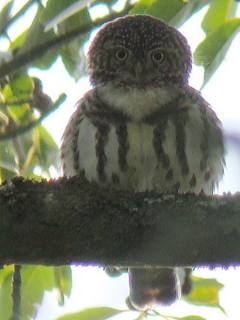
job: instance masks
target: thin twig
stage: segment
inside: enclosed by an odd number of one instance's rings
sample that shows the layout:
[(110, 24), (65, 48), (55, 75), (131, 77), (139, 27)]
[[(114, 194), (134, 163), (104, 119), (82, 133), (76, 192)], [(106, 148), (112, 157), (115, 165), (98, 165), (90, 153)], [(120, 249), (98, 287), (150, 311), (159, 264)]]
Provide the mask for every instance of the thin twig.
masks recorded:
[(53, 105), (51, 109), (42, 115), (37, 119), (24, 126), (22, 126), (13, 131), (7, 132), (3, 134), (0, 135), (0, 141), (3, 141), (15, 138), (21, 135), (34, 128), (38, 125), (47, 117), (54, 111), (59, 107), (66, 98), (66, 96), (65, 94), (61, 94), (57, 100)]
[(13, 281), (13, 288), (12, 292), (13, 306), (13, 311), (11, 320), (20, 320), (21, 304), (21, 265), (16, 265), (14, 266)]
[(70, 41), (79, 36), (86, 33), (93, 28), (102, 25), (102, 24), (121, 16), (129, 12), (133, 5), (128, 4), (121, 12), (116, 12), (107, 16), (108, 17), (101, 18), (96, 20), (90, 24), (89, 23), (64, 34), (57, 36), (52, 39), (35, 46), (17, 55), (10, 61), (3, 63), (0, 67), (0, 79), (14, 72), (20, 68), (32, 62), (38, 58), (42, 57), (48, 50), (58, 47), (65, 44)]

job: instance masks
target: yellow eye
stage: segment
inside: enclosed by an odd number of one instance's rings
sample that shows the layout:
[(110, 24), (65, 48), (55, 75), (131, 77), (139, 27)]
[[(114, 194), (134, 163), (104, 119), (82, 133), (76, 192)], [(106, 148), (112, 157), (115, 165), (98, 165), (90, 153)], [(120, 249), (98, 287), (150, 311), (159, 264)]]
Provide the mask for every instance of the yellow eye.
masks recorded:
[(151, 55), (153, 63), (154, 62), (155, 62), (159, 63), (163, 61), (165, 57), (164, 58), (164, 54), (163, 52), (159, 50), (154, 50), (156, 51), (153, 51)]
[(117, 60), (121, 61), (125, 61), (128, 57), (129, 54), (127, 49), (123, 48), (119, 48), (121, 49), (117, 49), (115, 53), (115, 58), (116, 56)]

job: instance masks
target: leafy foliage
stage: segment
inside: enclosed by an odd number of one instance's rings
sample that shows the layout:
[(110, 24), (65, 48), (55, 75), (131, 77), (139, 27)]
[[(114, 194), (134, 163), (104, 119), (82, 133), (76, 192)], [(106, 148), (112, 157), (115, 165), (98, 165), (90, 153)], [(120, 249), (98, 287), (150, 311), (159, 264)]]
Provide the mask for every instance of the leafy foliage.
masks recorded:
[(240, 18), (227, 19), (227, 20), (208, 35), (203, 42), (198, 45), (194, 54), (195, 63), (204, 67), (204, 86), (208, 81), (212, 75), (217, 69), (223, 60), (232, 41), (238, 30), (240, 26)]
[[(22, 277), (21, 298), (21, 313), (22, 315), (21, 320), (27, 320), (31, 317), (35, 317), (37, 310), (37, 305), (41, 304), (43, 297), (44, 291), (49, 291), (55, 289), (53, 288), (59, 289), (59, 283), (55, 279), (54, 274), (59, 271), (59, 268), (38, 266), (24, 266), (21, 273)], [(0, 274), (0, 283), (1, 287), (0, 294), (0, 319), (9, 319), (11, 315), (12, 311), (12, 300), (11, 296), (12, 284), (13, 266), (9, 265), (2, 270)], [(69, 289), (71, 286), (71, 277), (64, 277), (65, 283), (65, 287), (61, 286), (61, 291), (64, 296), (64, 294), (68, 295), (70, 290)], [(67, 274), (71, 275), (71, 271), (70, 267), (64, 267)], [(61, 274), (60, 279), (61, 281), (62, 276)]]
[(12, 8), (13, 2), (14, 1), (11, 1), (7, 2), (5, 6), (3, 8), (0, 14), (0, 33), (5, 32), (5, 26), (8, 21), (10, 18), (10, 13)]
[[(58, 147), (48, 130), (40, 124), (41, 120), (56, 109), (57, 105), (42, 89), (41, 80), (29, 76), (29, 68), (33, 67), (48, 70), (59, 57), (62, 61), (68, 74), (76, 80), (85, 75), (85, 61), (84, 48), (93, 30), (92, 10), (100, 5), (105, 7), (108, 11), (107, 20), (119, 0), (96, 0), (83, 1), (79, 7), (79, 0), (55, 0), (41, 1), (29, 0), (17, 12), (13, 10), (18, 0), (5, 0), (0, 13), (0, 40), (4, 39), (9, 41), (8, 49), (0, 54), (0, 182), (19, 175), (31, 178), (51, 177), (50, 170), (52, 166), (59, 171), (59, 152)], [(138, 0), (130, 11), (129, 1), (126, 0), (126, 6), (122, 11), (134, 14), (150, 14), (162, 19), (175, 27), (179, 27), (204, 7), (207, 11), (201, 23), (206, 36), (198, 46), (194, 54), (194, 62), (204, 68), (204, 85), (209, 81), (225, 57), (232, 41), (239, 31), (240, 19), (236, 14), (239, 4), (233, 0), (191, 0), (187, 1), (179, 0), (160, 0)], [(70, 267), (49, 268), (40, 266), (23, 266), (22, 271), (22, 320), (32, 318), (36, 313), (36, 304), (41, 304), (43, 296), (45, 290), (57, 289), (59, 293), (59, 304), (64, 304), (64, 297), (70, 295), (72, 283)], [(219, 308), (224, 311), (219, 302), (219, 295), (222, 285), (214, 279), (205, 279), (193, 277), (194, 285), (191, 294), (184, 299), (192, 304)], [(11, 298), (13, 266), (5, 266), (0, 272), (0, 319), (9, 319), (12, 311), (12, 302)], [(90, 319), (105, 319), (126, 311), (105, 307), (87, 309), (61, 317), (59, 320)], [(15, 22), (24, 18), (25, 13), (32, 14), (32, 21), (30, 26), (23, 30), (14, 38), (9, 38), (9, 29)], [(181, 318), (161, 315), (156, 312), (155, 316), (168, 319), (195, 320), (205, 320), (194, 315)], [(79, 30), (84, 26), (85, 32), (69, 41), (68, 34), (75, 30)], [(146, 313), (137, 313), (136, 320), (145, 319)], [(57, 48), (54, 44), (59, 37), (63, 37)], [(69, 7), (76, 5), (74, 10), (69, 14)], [(41, 176), (36, 176), (36, 169), (41, 172)], [(33, 5), (37, 9), (34, 14)], [(43, 53), (40, 49), (45, 48)]]
[(193, 283), (193, 288), (190, 294), (186, 296), (185, 295), (185, 300), (193, 304), (201, 306), (216, 307), (220, 308), (224, 313), (224, 309), (220, 306), (219, 299), (219, 292), (223, 287), (224, 286), (215, 279), (208, 279), (197, 277), (192, 277)]
[(107, 307), (97, 307), (95, 308), (91, 308), (83, 310), (79, 312), (66, 315), (57, 319), (58, 320), (86, 320), (84, 319), (93, 320), (103, 320), (107, 319), (111, 317), (119, 314), (125, 312), (125, 311)]
[(62, 267), (58, 267), (54, 268), (55, 284), (57, 287), (59, 294), (59, 303), (60, 305), (64, 305), (64, 302), (65, 296), (69, 297), (71, 292), (72, 284), (72, 272), (70, 267), (66, 266), (60, 266)]
[(176, 27), (180, 26), (190, 18), (191, 16), (210, 3), (208, 10), (202, 21), (202, 27), (206, 35), (205, 39), (199, 44), (194, 54), (194, 62), (199, 65), (204, 67), (204, 80), (203, 85), (206, 84), (220, 65), (223, 60), (232, 41), (237, 34), (239, 27), (239, 18), (235, 17), (238, 4), (233, 0), (219, 0), (207, 1), (199, 0), (185, 1), (177, 0), (171, 1), (171, 5), (166, 1), (153, 0), (149, 1), (145, 0), (139, 0), (131, 12), (135, 14), (137, 13), (154, 15)]

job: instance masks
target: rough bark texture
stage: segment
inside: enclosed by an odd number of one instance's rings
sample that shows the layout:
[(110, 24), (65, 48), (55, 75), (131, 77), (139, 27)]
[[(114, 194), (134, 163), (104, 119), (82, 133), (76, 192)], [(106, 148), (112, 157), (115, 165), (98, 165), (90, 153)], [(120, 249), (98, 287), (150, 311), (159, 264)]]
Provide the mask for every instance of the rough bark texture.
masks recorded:
[(0, 187), (0, 262), (21, 264), (26, 263), (36, 264), (56, 265), (73, 263), (85, 265), (134, 266), (197, 266), (201, 265), (220, 266), (237, 265), (240, 261), (240, 194), (209, 197), (202, 195), (198, 196), (190, 195), (162, 195), (150, 193), (135, 194), (112, 191), (108, 189), (100, 188), (82, 178), (61, 179), (54, 181), (35, 182), (16, 177), (13, 181)]

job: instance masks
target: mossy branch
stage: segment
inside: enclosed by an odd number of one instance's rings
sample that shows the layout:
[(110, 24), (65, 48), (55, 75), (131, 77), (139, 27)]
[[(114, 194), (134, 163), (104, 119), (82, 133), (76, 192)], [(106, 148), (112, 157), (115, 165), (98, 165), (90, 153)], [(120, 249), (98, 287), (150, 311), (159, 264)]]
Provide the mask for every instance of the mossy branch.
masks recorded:
[(75, 263), (85, 265), (125, 266), (212, 266), (227, 266), (240, 264), (240, 194), (210, 197), (202, 195), (162, 195), (151, 193), (142, 193), (118, 192), (103, 188), (88, 182), (83, 178), (74, 178), (69, 179), (63, 178), (55, 181), (34, 182), (20, 178), (16, 178), (11, 182), (0, 187), (0, 263), (57, 265)]

